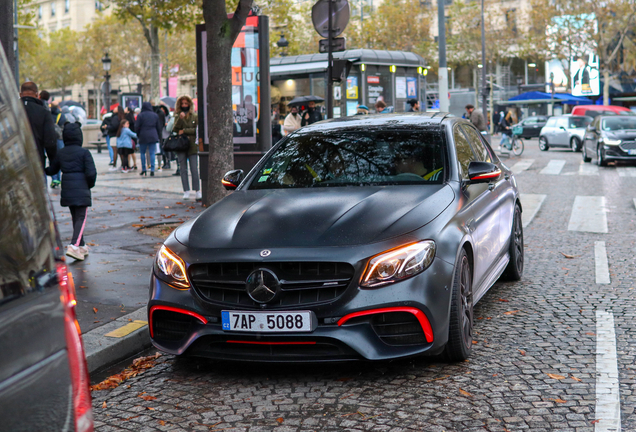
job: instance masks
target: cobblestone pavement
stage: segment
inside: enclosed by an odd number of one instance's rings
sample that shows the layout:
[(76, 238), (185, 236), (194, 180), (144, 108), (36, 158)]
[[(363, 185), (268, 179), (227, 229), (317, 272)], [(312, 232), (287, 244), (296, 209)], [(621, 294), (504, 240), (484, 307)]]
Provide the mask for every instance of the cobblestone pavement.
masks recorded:
[[(526, 268), (522, 282), (496, 284), (475, 308), (476, 343), (469, 361), (449, 365), (438, 359), (421, 358), (379, 363), (364, 363), (310, 366), (304, 365), (230, 364), (163, 356), (156, 367), (110, 391), (93, 392), (97, 431), (127, 430), (142, 431), (272, 430), (283, 431), (317, 430), (394, 431), (562, 431), (593, 432), (607, 419), (596, 418), (597, 374), (596, 349), (596, 310), (608, 311), (614, 314), (620, 389), (620, 414), (623, 431), (636, 431), (636, 380), (635, 265), (636, 177), (620, 174), (626, 168), (600, 168), (598, 175), (580, 175), (581, 154), (562, 150), (539, 151), (536, 141), (526, 141), (526, 152), (519, 158), (504, 159), (507, 165), (533, 160), (529, 168), (516, 175), (522, 193), (547, 195), (539, 211), (525, 230)], [(575, 196), (605, 196), (608, 233), (570, 232), (568, 226)], [(609, 262), (610, 284), (596, 284), (594, 244), (604, 240)], [(566, 162), (559, 175), (539, 174), (552, 159)]]

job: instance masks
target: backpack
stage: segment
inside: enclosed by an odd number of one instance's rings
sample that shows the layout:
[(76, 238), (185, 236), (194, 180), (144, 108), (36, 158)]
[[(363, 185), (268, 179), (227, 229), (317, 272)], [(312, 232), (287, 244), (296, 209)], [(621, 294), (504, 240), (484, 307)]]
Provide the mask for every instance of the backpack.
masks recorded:
[(58, 140), (62, 140), (63, 138), (63, 127), (59, 125), (59, 122), (62, 115), (62, 113), (58, 113), (56, 120), (54, 124), (54, 128), (57, 134), (58, 138)]

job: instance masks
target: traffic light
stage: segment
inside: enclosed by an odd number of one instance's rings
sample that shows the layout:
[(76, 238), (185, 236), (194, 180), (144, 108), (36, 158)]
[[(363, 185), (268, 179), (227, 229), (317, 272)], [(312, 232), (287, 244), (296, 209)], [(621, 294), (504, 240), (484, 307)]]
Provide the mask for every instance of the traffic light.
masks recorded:
[(338, 60), (334, 59), (333, 61), (331, 82), (340, 82), (346, 79), (348, 75), (353, 64), (353, 62), (346, 60)]

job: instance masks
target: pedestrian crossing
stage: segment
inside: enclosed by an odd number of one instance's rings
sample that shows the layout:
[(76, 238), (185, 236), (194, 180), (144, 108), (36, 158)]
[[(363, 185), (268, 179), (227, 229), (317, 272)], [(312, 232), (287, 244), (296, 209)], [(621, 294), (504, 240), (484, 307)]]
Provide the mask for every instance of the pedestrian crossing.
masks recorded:
[(580, 162), (575, 172), (570, 169), (564, 172), (566, 165), (566, 160), (556, 159), (550, 160), (544, 167), (537, 167), (534, 159), (523, 159), (511, 166), (510, 169), (514, 174), (520, 174), (532, 168), (537, 170), (538, 174), (554, 176), (556, 175), (571, 176), (575, 175), (584, 176), (599, 176), (601, 172), (613, 172), (617, 173), (619, 177), (626, 178), (636, 178), (636, 167), (625, 166), (613, 167), (607, 167), (600, 169), (597, 164)]

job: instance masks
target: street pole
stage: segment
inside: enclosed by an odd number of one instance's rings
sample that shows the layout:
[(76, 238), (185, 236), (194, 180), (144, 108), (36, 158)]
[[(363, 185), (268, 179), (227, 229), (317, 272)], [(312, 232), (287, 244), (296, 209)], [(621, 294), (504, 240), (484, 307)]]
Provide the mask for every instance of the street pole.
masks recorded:
[(482, 55), (482, 89), (481, 93), (482, 97), (482, 109), (484, 117), (486, 119), (488, 109), (486, 87), (487, 89), (487, 70), (485, 44), (485, 33), (484, 10), (484, 0), (481, 0), (481, 33)]
[(438, 81), (439, 103), (439, 108), (441, 112), (449, 112), (448, 84), (448, 73), (446, 55), (445, 21), (445, 17), (444, 0), (437, 0), (438, 8), (438, 41), (439, 63)]
[(333, 63), (332, 40), (332, 35), (333, 31), (332, 27), (333, 1), (335, 0), (328, 0), (329, 7), (328, 8), (328, 35), (327, 39), (328, 45), (328, 54), (327, 87), (327, 118), (329, 119), (333, 118), (333, 88), (332, 73)]

